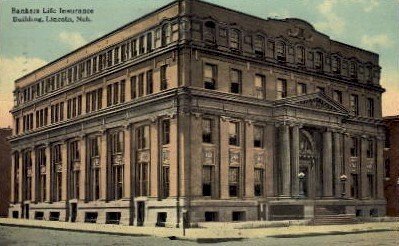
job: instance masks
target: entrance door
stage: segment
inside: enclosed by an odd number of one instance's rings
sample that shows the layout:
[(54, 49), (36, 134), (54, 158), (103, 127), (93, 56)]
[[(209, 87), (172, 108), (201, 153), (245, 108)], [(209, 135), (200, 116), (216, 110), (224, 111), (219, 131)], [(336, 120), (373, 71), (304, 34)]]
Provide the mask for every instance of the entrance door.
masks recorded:
[(145, 203), (141, 201), (142, 202), (137, 202), (137, 226), (143, 226), (144, 222), (145, 214)]
[(309, 197), (309, 189), (310, 191), (309, 184), (309, 175), (308, 166), (300, 166), (300, 172), (304, 173), (305, 175), (301, 182), (302, 182), (302, 187), (299, 188), (302, 188), (303, 196), (305, 197)]
[(28, 219), (29, 219), (29, 204), (25, 204), (25, 218)]
[(75, 222), (76, 221), (77, 213), (77, 203), (71, 203), (71, 215), (70, 220), (71, 222)]

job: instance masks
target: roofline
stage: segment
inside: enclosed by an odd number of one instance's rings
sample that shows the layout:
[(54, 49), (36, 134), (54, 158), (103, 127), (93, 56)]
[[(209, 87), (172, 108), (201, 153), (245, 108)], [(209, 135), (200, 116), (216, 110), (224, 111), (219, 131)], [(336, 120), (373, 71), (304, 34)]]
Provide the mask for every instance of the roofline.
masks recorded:
[(122, 30), (127, 27), (144, 19), (150, 16), (151, 15), (170, 7), (175, 4), (182, 0), (176, 0), (172, 1), (166, 5), (162, 6), (157, 9), (150, 12), (114, 30), (98, 38), (93, 40), (86, 44), (78, 48), (73, 50), (62, 56), (50, 62), (45, 65), (40, 67), (21, 77), (15, 80), (15, 84), (16, 83), (25, 78), (37, 72), (42, 69), (47, 67), (59, 61), (76, 52), (83, 49), (92, 44), (96, 42), (104, 39)]

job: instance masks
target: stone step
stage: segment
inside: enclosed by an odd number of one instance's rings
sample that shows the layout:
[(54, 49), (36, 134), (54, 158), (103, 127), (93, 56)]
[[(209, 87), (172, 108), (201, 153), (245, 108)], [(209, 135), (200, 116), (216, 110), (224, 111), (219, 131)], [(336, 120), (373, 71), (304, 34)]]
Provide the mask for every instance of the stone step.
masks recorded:
[(329, 215), (319, 216), (321, 215), (315, 216), (315, 218), (313, 220), (313, 224), (316, 225), (338, 224), (352, 224), (357, 223), (356, 219), (353, 217), (355, 216), (342, 214), (340, 215)]

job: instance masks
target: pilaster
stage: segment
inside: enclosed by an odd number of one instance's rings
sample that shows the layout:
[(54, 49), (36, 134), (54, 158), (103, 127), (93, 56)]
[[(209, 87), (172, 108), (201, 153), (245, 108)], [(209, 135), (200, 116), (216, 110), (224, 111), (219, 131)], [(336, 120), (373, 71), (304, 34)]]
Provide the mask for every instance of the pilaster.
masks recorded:
[(380, 138), (377, 138), (376, 164), (375, 162), (377, 187), (376, 193), (378, 199), (384, 199), (384, 161), (383, 156), (384, 142), (384, 138), (378, 137)]
[(364, 136), (364, 134), (361, 138), (361, 147), (360, 156), (361, 154), (360, 163), (360, 197), (361, 199), (365, 199), (367, 198), (369, 193), (368, 190), (367, 168), (367, 136)]
[(292, 146), (291, 144), (292, 150), (291, 149), (292, 156), (292, 160), (291, 158), (292, 164), (292, 195), (295, 196), (299, 195), (299, 178), (298, 180), (299, 169), (299, 125), (294, 125), (292, 128)]
[(62, 168), (62, 185), (61, 200), (63, 201), (67, 201), (68, 191), (68, 182), (67, 178), (68, 178), (67, 168), (68, 164), (67, 151), (67, 142), (65, 141), (61, 144)]
[(79, 176), (80, 174), (79, 181), (79, 200), (81, 200), (85, 201), (87, 198), (87, 189), (86, 191), (87, 183), (87, 177), (86, 173), (87, 171), (87, 167), (86, 163), (87, 161), (86, 140), (86, 136), (82, 135), (79, 142), (80, 152), (80, 157)]
[(32, 148), (31, 153), (31, 157), (30, 155), (31, 161), (31, 200), (34, 204), (37, 200), (36, 198), (37, 192), (37, 186), (38, 188), (37, 182), (38, 180), (37, 175), (39, 170), (37, 170), (36, 165), (36, 148)]
[(285, 125), (280, 126), (280, 152), (279, 150), (280, 158), (281, 171), (282, 185), (282, 193), (281, 195), (285, 197), (289, 197), (291, 194), (290, 190), (291, 188), (291, 171), (290, 144), (290, 137), (289, 126), (284, 124)]
[(250, 198), (254, 197), (254, 132), (254, 127), (251, 121), (245, 121), (244, 125), (245, 129), (245, 152), (244, 150), (245, 158), (244, 166), (245, 172), (244, 185), (245, 197)]
[(323, 134), (323, 196), (326, 197), (332, 197), (333, 195), (332, 188), (333, 186), (332, 175), (332, 134), (329, 128)]
[(52, 193), (51, 189), (52, 185), (51, 172), (51, 147), (50, 145), (46, 145), (45, 149), (46, 161), (46, 202), (51, 202)]
[[(131, 125), (129, 124), (125, 126), (124, 131), (124, 182), (123, 189), (124, 193), (123, 196), (125, 199), (129, 199), (131, 194), (131, 165), (132, 167), (131, 158), (131, 149), (132, 151), (131, 144)], [(130, 83), (125, 83), (128, 84)]]
[(107, 150), (107, 132), (105, 129), (102, 133), (101, 139), (100, 156), (100, 200), (106, 200), (107, 196)]
[(219, 174), (220, 181), (219, 179), (220, 187), (220, 199), (229, 199), (228, 180), (229, 156), (228, 135), (229, 123), (225, 117), (221, 117), (220, 120), (220, 176)]
[(336, 131), (334, 133), (334, 164), (335, 162), (334, 168), (335, 166), (334, 175), (335, 195), (335, 197), (341, 197), (342, 189), (341, 184), (340, 177), (343, 173), (342, 170), (342, 149), (343, 147), (341, 143), (342, 143), (342, 135), (340, 132)]
[(19, 192), (18, 199), (21, 204), (23, 201), (23, 186), (24, 188), (23, 179), (23, 153), (21, 150), (19, 153), (19, 161), (18, 166), (19, 164), (18, 173), (18, 177), (19, 183), (18, 190), (18, 194)]
[(15, 203), (15, 171), (15, 165), (16, 167), (15, 158), (15, 152), (13, 152), (11, 158), (11, 174), (10, 178), (11, 184), (10, 202), (11, 204)]

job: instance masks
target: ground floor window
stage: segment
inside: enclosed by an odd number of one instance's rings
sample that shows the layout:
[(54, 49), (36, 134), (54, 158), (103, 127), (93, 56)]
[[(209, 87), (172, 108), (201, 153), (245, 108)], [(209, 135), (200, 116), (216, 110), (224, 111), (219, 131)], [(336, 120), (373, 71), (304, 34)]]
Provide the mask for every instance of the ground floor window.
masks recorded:
[(208, 222), (214, 221), (218, 221), (218, 212), (211, 211), (207, 211), (207, 213), (206, 211), (204, 215), (205, 217), (205, 221)]
[(158, 212), (157, 215), (157, 221), (156, 226), (160, 227), (164, 227), (167, 220), (167, 213), (165, 212)]
[(98, 215), (98, 213), (96, 212), (86, 212), (85, 215), (85, 223), (96, 223)]
[(137, 196), (148, 196), (148, 163), (146, 162), (140, 162), (142, 163), (138, 163), (136, 171), (137, 172), (136, 195)]
[(120, 223), (121, 213), (119, 212), (107, 212), (106, 215), (106, 224), (118, 224)]
[(245, 219), (245, 212), (241, 211), (233, 211), (232, 214), (232, 221), (244, 221)]
[(229, 196), (232, 197), (238, 197), (239, 195), (239, 168), (237, 167), (230, 167), (229, 170)]
[(260, 197), (258, 196), (263, 196), (263, 178), (264, 176), (263, 169), (257, 168), (255, 168), (254, 175), (254, 195)]
[(205, 196), (212, 196), (212, 192), (213, 174), (213, 167), (211, 166), (203, 166), (202, 175), (202, 195)]

